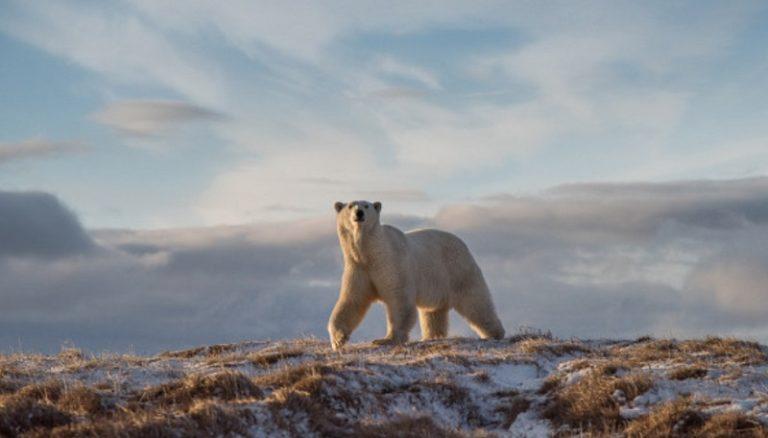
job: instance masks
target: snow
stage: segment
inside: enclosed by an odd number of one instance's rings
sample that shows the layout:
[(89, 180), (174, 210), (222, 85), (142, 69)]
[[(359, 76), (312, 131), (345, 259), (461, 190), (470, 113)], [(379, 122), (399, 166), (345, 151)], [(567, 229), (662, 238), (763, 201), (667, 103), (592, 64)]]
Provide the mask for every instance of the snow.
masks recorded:
[(522, 391), (532, 391), (540, 387), (542, 378), (538, 366), (530, 364), (499, 364), (499, 365), (483, 367), (483, 370), (487, 372), (493, 382), (498, 386), (509, 389), (516, 389)]
[(540, 418), (534, 413), (534, 412), (528, 411), (519, 415), (508, 431), (512, 437), (546, 438), (552, 436), (553, 432), (549, 422)]

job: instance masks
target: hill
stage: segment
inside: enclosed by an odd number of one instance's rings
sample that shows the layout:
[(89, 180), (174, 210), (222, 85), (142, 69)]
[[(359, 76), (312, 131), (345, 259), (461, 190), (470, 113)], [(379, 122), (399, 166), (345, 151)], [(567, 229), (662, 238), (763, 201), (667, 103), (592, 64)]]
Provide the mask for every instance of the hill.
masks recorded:
[(498, 342), (456, 338), (390, 348), (354, 343), (342, 353), (333, 353), (325, 340), (305, 339), (280, 342), (248, 342), (208, 346), (149, 357), (103, 354), (93, 356), (71, 348), (53, 356), (18, 353), (0, 356), (0, 435), (57, 436), (175, 436), (198, 435), (297, 436), (543, 436), (576, 434), (643, 436), (765, 436), (768, 432), (768, 350), (760, 344), (735, 339), (665, 340), (645, 337), (629, 341), (559, 340), (545, 334), (523, 333)]

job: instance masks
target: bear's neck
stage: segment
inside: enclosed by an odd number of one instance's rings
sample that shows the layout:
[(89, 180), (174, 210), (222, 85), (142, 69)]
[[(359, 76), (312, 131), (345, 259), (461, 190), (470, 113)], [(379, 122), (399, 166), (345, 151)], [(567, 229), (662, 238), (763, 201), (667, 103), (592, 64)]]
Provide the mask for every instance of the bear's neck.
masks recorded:
[(380, 253), (385, 242), (382, 239), (382, 230), (380, 224), (367, 230), (355, 229), (351, 230), (347, 229), (340, 230), (340, 235), (342, 243), (344, 247), (345, 262), (364, 266), (369, 265), (376, 259), (376, 255)]

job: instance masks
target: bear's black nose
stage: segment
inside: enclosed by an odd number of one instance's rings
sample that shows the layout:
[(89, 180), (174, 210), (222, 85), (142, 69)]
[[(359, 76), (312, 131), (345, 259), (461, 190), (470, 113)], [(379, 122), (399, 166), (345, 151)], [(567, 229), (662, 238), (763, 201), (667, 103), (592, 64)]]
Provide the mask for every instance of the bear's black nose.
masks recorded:
[(364, 212), (361, 210), (357, 210), (356, 212), (356, 216), (358, 219), (362, 219), (364, 216)]

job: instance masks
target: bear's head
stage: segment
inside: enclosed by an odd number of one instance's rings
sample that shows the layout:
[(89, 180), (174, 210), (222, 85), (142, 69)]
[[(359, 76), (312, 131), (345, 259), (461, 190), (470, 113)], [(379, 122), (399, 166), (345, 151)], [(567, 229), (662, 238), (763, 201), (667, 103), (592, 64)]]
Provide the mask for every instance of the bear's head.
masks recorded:
[(382, 206), (381, 202), (353, 201), (349, 203), (336, 202), (334, 206), (337, 213), (337, 225), (351, 231), (363, 231), (368, 230), (379, 225), (379, 216)]

